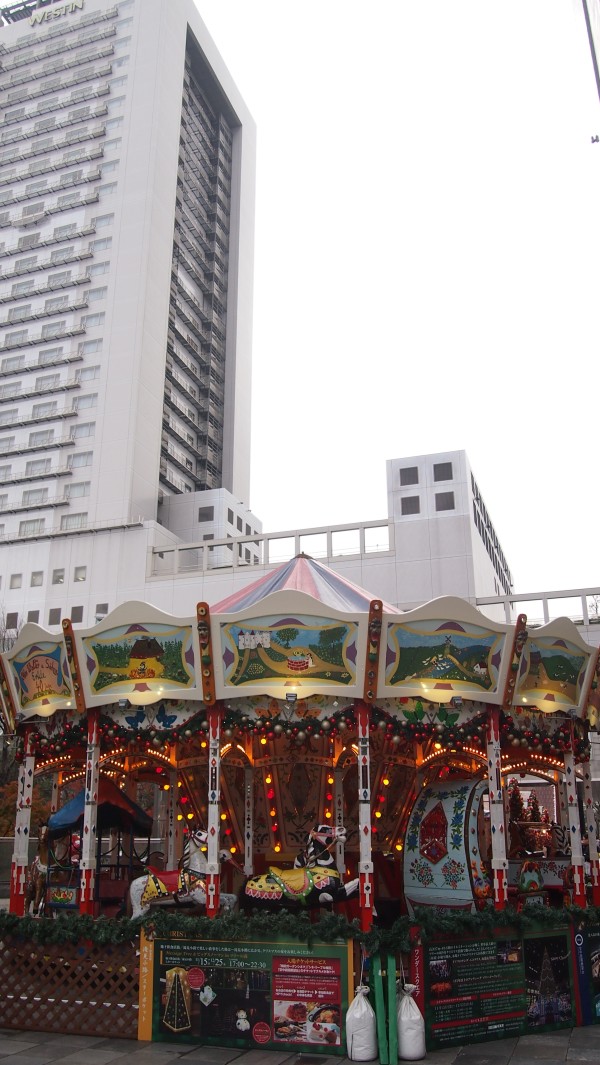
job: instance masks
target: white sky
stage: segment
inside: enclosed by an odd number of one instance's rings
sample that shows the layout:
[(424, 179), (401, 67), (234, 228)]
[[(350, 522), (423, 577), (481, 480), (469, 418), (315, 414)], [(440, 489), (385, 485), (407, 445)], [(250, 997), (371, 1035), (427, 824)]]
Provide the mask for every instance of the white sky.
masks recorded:
[(197, 6), (258, 125), (258, 151), (254, 314), (252, 508), (270, 531), (382, 518), (387, 514), (385, 459), (465, 447), (520, 592), (600, 585), (596, 534), (600, 520), (597, 373), (600, 260), (600, 147), (590, 137), (600, 131), (600, 112), (580, 0), (377, 0), (369, 5), (349, 0), (196, 0)]

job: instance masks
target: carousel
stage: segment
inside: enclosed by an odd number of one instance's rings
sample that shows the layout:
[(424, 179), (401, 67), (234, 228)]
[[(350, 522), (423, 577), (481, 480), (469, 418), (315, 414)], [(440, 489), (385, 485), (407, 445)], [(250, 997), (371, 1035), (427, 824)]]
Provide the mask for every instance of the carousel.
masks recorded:
[[(600, 905), (599, 864), (590, 775), (588, 731), (597, 724), (599, 651), (585, 643), (567, 618), (528, 630), (524, 614), (512, 626), (493, 621), (464, 601), (446, 596), (402, 614), (302, 554), (211, 608), (200, 602), (193, 617), (177, 618), (139, 602), (125, 603), (91, 629), (76, 628), (66, 619), (61, 637), (28, 623), (0, 662), (2, 709), (7, 730), (18, 735), (20, 764), (9, 911), (23, 915), (32, 906), (49, 915), (62, 905), (96, 917), (122, 908), (137, 915), (156, 905), (193, 904), (213, 918), (224, 908), (341, 908), (366, 931), (423, 905), (470, 911), (523, 903), (534, 896), (545, 905)], [(31, 807), (35, 787), (48, 774), (52, 781), (52, 816), (39, 834), (35, 899), (30, 865)], [(150, 809), (139, 808), (139, 785), (152, 785)], [(518, 791), (543, 796), (527, 805), (516, 801)]]

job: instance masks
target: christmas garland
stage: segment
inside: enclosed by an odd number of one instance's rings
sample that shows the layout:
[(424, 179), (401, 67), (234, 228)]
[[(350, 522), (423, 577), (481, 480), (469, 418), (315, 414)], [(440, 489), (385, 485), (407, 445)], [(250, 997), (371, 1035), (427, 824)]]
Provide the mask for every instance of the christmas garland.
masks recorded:
[(245, 915), (240, 913), (228, 914), (214, 918), (186, 916), (159, 911), (143, 919), (111, 918), (95, 919), (89, 915), (61, 914), (52, 921), (0, 912), (0, 939), (17, 938), (44, 944), (75, 944), (85, 940), (99, 946), (134, 941), (142, 927), (149, 938), (166, 938), (175, 932), (181, 937), (200, 940), (246, 941), (258, 937), (269, 939), (282, 935), (288, 935), (311, 946), (315, 941), (353, 940), (360, 943), (369, 955), (382, 951), (408, 953), (411, 948), (411, 931), (418, 929), (423, 943), (436, 938), (491, 939), (497, 929), (514, 929), (518, 934), (543, 929), (564, 929), (572, 925), (600, 928), (600, 907), (567, 907), (560, 909), (536, 907), (535, 916), (509, 907), (500, 912), (488, 907), (476, 913), (457, 911), (441, 913), (425, 908), (416, 909), (414, 919), (407, 916), (399, 917), (389, 929), (374, 927), (368, 932), (361, 931), (357, 921), (348, 922), (342, 915), (326, 914), (313, 923), (307, 913), (280, 912), (276, 914)]

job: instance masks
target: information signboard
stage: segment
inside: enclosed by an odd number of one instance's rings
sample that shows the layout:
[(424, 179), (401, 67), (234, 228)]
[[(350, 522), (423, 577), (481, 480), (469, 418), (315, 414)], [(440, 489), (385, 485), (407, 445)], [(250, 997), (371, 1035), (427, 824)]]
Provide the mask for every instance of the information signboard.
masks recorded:
[(499, 940), (434, 942), (428, 945), (426, 952), (426, 1004), (427, 1044), (429, 1049), (436, 1049), (451, 1045), (519, 1034), (524, 1032), (527, 1006), (522, 942), (519, 938)]
[(581, 1022), (585, 1025), (595, 1023), (600, 1023), (600, 929), (594, 928), (576, 930), (574, 934), (575, 955), (579, 986), (579, 1000), (581, 1004)]
[(573, 988), (572, 956), (570, 930), (529, 934), (523, 939), (524, 950), (525, 977), (527, 993), (527, 1029), (531, 1031), (551, 1030), (563, 1027), (570, 1027), (576, 1024), (574, 1005), (576, 997)]
[(344, 1020), (351, 993), (352, 958), (350, 944), (345, 942), (305, 944), (279, 937), (272, 941), (199, 941), (174, 935), (150, 941), (143, 938), (141, 947), (139, 1039), (244, 1048), (289, 1049), (299, 1052), (346, 1054)]

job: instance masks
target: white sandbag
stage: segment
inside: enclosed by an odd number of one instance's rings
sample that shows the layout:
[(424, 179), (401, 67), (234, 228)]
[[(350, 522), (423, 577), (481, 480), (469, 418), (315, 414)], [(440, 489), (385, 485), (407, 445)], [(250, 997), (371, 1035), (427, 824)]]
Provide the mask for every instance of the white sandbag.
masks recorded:
[(398, 992), (397, 1001), (398, 1055), (400, 1060), (414, 1061), (424, 1058), (426, 1054), (425, 1033), (424, 1019), (412, 995), (417, 985), (407, 984), (402, 985), (399, 981), (397, 988)]
[(356, 988), (355, 996), (346, 1013), (346, 1033), (348, 1058), (353, 1061), (371, 1061), (377, 1058), (378, 1050), (375, 1012), (367, 997), (369, 990), (368, 986), (360, 985)]

